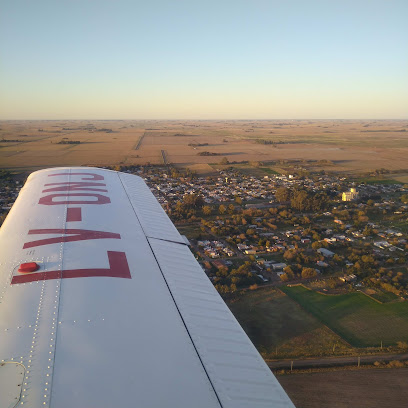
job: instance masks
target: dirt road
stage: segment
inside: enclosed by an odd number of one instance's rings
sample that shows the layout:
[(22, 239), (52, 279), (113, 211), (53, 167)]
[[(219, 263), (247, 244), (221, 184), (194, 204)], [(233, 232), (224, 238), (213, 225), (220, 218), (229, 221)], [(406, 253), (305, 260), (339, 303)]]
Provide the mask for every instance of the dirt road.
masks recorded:
[[(358, 356), (347, 356), (345, 357), (332, 357), (320, 358), (283, 360), (267, 361), (268, 366), (272, 369), (287, 368), (291, 368), (291, 363), (293, 360), (293, 369), (300, 368), (305, 368), (328, 367), (336, 366), (357, 365), (358, 363)], [(408, 360), (408, 352), (403, 354), (393, 354), (371, 355), (365, 355), (360, 357), (360, 364), (371, 364), (377, 361), (386, 362), (397, 360)]]

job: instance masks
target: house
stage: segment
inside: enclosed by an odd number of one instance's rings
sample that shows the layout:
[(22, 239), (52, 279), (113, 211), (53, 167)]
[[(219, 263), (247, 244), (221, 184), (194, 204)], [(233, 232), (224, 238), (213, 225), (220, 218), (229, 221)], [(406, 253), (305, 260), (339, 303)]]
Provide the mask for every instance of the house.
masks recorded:
[(348, 282), (355, 281), (357, 277), (356, 276), (355, 274), (349, 274), (351, 275), (346, 275), (342, 277), (339, 277), (340, 280), (344, 282)]
[(320, 248), (316, 251), (325, 257), (326, 258), (330, 258), (334, 256), (335, 254), (335, 253), (331, 251), (326, 249), (327, 248)]
[(212, 264), (218, 269), (222, 268), (226, 266), (224, 261), (220, 260), (214, 260), (216, 261), (212, 261)]
[(390, 245), (387, 241), (377, 241), (379, 242), (374, 242), (373, 245), (382, 249), (388, 248), (391, 247), (391, 243)]
[(276, 263), (271, 265), (273, 270), (275, 271), (282, 270), (288, 265), (285, 263)]
[(264, 275), (258, 274), (257, 275), (263, 282), (267, 282), (269, 280), (263, 276)]

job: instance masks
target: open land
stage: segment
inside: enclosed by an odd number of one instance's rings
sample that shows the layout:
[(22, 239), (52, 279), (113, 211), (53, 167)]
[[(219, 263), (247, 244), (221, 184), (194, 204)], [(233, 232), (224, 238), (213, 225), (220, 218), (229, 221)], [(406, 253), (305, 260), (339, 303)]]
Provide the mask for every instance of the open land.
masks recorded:
[(337, 333), (350, 344), (356, 347), (377, 347), (381, 342), (385, 345), (397, 343), (408, 338), (408, 302), (387, 303), (382, 304), (359, 292), (336, 295), (322, 294), (299, 285), (285, 287), (281, 289), (306, 310)]
[(314, 120), (291, 120), (237, 121), (0, 121), (0, 167), (17, 170), (26, 169), (33, 170), (50, 166), (83, 165), (105, 166), (110, 165), (163, 164), (163, 151), (167, 162), (177, 166), (188, 167), (200, 174), (211, 174), (224, 157), (239, 168), (254, 171), (258, 174), (268, 174), (272, 171), (290, 171), (294, 163), (309, 171), (325, 170), (350, 174), (368, 173), (383, 168), (395, 173), (392, 177), (402, 182), (408, 181), (408, 121), (398, 120)]
[(353, 349), (339, 336), (333, 332), (318, 319), (307, 312), (289, 297), (279, 290), (271, 286), (243, 293), (238, 296), (228, 299), (228, 305), (246, 332), (266, 360), (287, 357), (326, 355), (332, 355), (334, 347), (337, 353), (352, 353)]
[(365, 353), (380, 352), (382, 347), (405, 341), (408, 337), (408, 302), (391, 302), (382, 304), (360, 292), (335, 295), (322, 294), (299, 285), (295, 286), (266, 287), (244, 292), (227, 299), (228, 305), (246, 332), (266, 360), (304, 356), (355, 355)]
[(286, 375), (277, 376), (279, 381), (291, 398), (297, 408), (395, 408), (405, 406), (408, 399), (408, 389), (406, 385), (408, 381), (408, 368), (401, 368), (397, 369), (384, 369), (326, 372)]

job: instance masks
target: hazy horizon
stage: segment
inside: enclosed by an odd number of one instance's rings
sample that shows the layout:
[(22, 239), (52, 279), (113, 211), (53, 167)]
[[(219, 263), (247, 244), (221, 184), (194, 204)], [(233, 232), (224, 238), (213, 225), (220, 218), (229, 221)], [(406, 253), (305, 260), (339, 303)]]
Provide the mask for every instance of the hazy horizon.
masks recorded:
[(0, 119), (0, 122), (8, 122), (39, 121), (37, 122), (46, 121), (52, 121), (56, 122), (63, 121), (69, 122), (82, 121), (137, 121), (141, 122), (146, 121), (174, 122), (177, 121), (201, 121), (206, 122), (219, 121), (223, 122), (234, 121), (239, 121), (243, 122), (248, 121), (326, 121), (390, 121), (408, 121), (408, 116), (405, 118), (313, 118), (315, 117), (307, 118), (287, 118), (283, 117), (269, 118), (198, 118), (85, 118), (57, 118), (53, 119), (41, 118), (32, 118), (18, 119), (14, 118), (6, 119)]
[(310, 120), (395, 120), (408, 118), (408, 27), (405, 20), (408, 13), (408, 2), (401, 0), (309, 1), (293, 0), (285, 2), (273, 0), (175, 1), (154, 0), (148, 3), (126, 0), (93, 2), (84, 0), (38, 1), (21, 0), (17, 2), (3, 2), (0, 7), (0, 120)]

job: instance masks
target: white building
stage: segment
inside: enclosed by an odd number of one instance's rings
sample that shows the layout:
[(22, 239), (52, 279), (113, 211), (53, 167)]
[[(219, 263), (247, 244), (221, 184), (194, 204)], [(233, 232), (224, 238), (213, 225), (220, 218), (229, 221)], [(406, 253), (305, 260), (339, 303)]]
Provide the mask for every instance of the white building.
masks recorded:
[(342, 195), (342, 201), (351, 201), (357, 199), (359, 195), (359, 192), (357, 192), (356, 188), (350, 188), (350, 191), (348, 192), (343, 192)]

